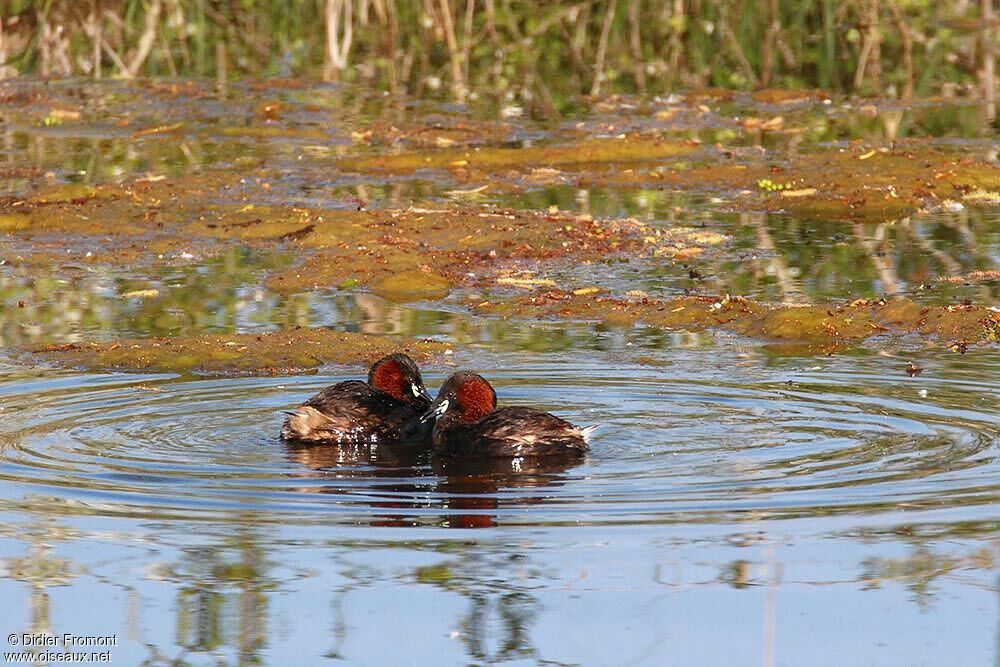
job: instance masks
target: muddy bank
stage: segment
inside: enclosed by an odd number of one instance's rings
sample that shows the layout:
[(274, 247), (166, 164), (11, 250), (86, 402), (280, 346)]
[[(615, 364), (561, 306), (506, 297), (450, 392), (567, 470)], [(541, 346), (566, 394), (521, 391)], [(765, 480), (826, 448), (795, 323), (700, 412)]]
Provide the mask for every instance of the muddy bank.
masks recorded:
[(78, 367), (96, 370), (122, 370), (230, 375), (275, 375), (308, 372), (326, 364), (366, 366), (384, 355), (399, 351), (405, 352), (419, 362), (444, 354), (451, 346), (438, 342), (369, 335), (320, 329), (302, 329), (258, 334), (209, 335), (194, 337), (131, 339), (108, 343), (67, 344), (32, 348), (31, 352), (43, 360), (63, 366)]

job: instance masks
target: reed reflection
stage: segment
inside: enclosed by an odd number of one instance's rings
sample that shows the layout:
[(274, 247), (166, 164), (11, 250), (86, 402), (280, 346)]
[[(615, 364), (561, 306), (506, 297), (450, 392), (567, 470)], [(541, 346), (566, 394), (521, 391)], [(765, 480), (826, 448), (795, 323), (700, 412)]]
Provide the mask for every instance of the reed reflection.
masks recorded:
[(56, 556), (53, 551), (56, 543), (74, 539), (73, 532), (51, 518), (39, 518), (19, 528), (18, 535), (26, 544), (28, 552), (25, 556), (0, 559), (0, 575), (25, 583), (30, 589), (28, 604), (30, 612), (29, 626), (22, 631), (29, 634), (54, 634), (52, 619), (53, 613), (49, 588), (69, 585), (80, 575), (80, 568), (72, 560)]
[(177, 613), (175, 643), (187, 652), (213, 654), (223, 647), (229, 647), (236, 653), (235, 665), (262, 664), (261, 652), (267, 645), (271, 630), (269, 622), (269, 599), (277, 585), (270, 574), (272, 564), (256, 530), (246, 525), (239, 525), (233, 534), (224, 538), (222, 544), (207, 544), (187, 551), (183, 560), (174, 566), (182, 584), (177, 593), (176, 606)]
[(412, 575), (417, 583), (437, 588), (462, 597), (467, 601), (467, 606), (457, 623), (457, 637), (461, 640), (470, 664), (491, 664), (513, 660), (530, 660), (544, 662), (532, 638), (532, 628), (544, 610), (542, 604), (532, 593), (531, 581), (547, 578), (541, 567), (522, 554), (501, 551), (496, 552), (466, 552), (433, 565), (416, 568)]

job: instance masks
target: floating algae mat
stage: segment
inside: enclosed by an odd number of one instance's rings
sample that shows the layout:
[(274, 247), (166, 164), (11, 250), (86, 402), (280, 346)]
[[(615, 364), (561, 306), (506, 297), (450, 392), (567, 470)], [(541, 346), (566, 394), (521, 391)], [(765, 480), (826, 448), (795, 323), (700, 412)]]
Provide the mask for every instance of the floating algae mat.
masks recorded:
[(557, 167), (570, 165), (577, 166), (611, 163), (615, 164), (656, 161), (694, 153), (695, 147), (689, 144), (639, 136), (618, 138), (587, 139), (567, 145), (521, 148), (481, 148), (454, 150), (426, 151), (422, 153), (406, 153), (381, 157), (341, 160), (337, 165), (344, 170), (371, 170), (393, 172), (409, 172), (424, 168), (464, 167), (487, 170), (544, 166)]
[(797, 341), (860, 341), (879, 334), (915, 332), (964, 346), (974, 342), (1000, 343), (1000, 309), (978, 307), (971, 304), (951, 307), (931, 306), (923, 307), (906, 299), (872, 301), (863, 299), (836, 306), (770, 306), (740, 298), (681, 297), (668, 300), (651, 300), (647, 297), (618, 299), (591, 295), (585, 290), (566, 292), (550, 290), (541, 295), (495, 304), (486, 301), (473, 305), (476, 310), (519, 316), (529, 315), (601, 321), (612, 324), (629, 325), (639, 322), (669, 329), (701, 330), (711, 327), (727, 329), (754, 336)]
[[(1000, 180), (994, 136), (952, 101), (927, 101), (911, 109), (831, 98), (821, 93), (703, 91), (654, 100), (596, 99), (566, 124), (499, 117), (487, 107), (400, 106), (361, 88), (254, 83), (161, 85), (115, 82), (45, 85), (18, 80), (0, 99), (0, 561), (1, 626), (16, 634), (117, 635), (113, 663), (273, 664), (365, 661), (377, 645), (381, 664), (670, 664), (715, 665), (744, 654), (763, 664), (993, 664), (996, 660), (1000, 404)], [(417, 359), (432, 393), (455, 369), (477, 369), (495, 384), (501, 404), (538, 406), (580, 425), (600, 424), (585, 460), (543, 462), (521, 459), (460, 466), (412, 449), (285, 446), (277, 437), (285, 412), (334, 381), (363, 378), (372, 360), (399, 349)], [(385, 627), (405, 627), (417, 642), (385, 643)], [(937, 118), (966, 119), (934, 137)]]
[(361, 365), (372, 362), (396, 351), (403, 351), (418, 359), (423, 359), (435, 352), (440, 354), (449, 348), (443, 344), (426, 341), (415, 341), (320, 329), (295, 329), (287, 331), (249, 334), (203, 336), (191, 339), (178, 337), (127, 340), (108, 344), (42, 346), (36, 350), (41, 356), (64, 363), (103, 369), (155, 370), (180, 372), (256, 374), (284, 374), (307, 371), (326, 363)]

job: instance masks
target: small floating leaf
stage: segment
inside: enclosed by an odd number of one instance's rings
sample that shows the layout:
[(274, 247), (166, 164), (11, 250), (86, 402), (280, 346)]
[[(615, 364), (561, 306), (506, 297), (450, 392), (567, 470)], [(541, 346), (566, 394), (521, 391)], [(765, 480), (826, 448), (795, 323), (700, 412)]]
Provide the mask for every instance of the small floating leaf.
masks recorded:
[(452, 198), (474, 198), (481, 194), (489, 188), (488, 184), (473, 189), (461, 190), (455, 189), (444, 192), (445, 195)]
[(428, 566), (420, 567), (415, 570), (416, 579), (421, 583), (430, 584), (447, 584), (455, 577), (451, 569), (446, 565), (432, 565)]
[(52, 109), (46, 118), (46, 125), (48, 125), (50, 120), (54, 121), (53, 124), (60, 124), (65, 121), (72, 120), (79, 120), (81, 117), (81, 113), (76, 110)]
[(788, 197), (792, 198), (799, 197), (805, 197), (814, 195), (818, 191), (814, 188), (802, 188), (804, 189), (784, 190), (780, 193), (782, 197)]
[(135, 138), (152, 135), (172, 133), (178, 131), (183, 127), (183, 123), (178, 122), (173, 124), (156, 126), (139, 130), (132, 133), (131, 137)]
[(551, 287), (557, 285), (554, 281), (550, 279), (523, 277), (501, 277), (496, 280), (497, 284), (528, 288), (533, 287), (544, 286)]
[(149, 298), (159, 296), (159, 290), (155, 289), (143, 289), (141, 290), (135, 290), (123, 293), (120, 297), (124, 299), (135, 298)]

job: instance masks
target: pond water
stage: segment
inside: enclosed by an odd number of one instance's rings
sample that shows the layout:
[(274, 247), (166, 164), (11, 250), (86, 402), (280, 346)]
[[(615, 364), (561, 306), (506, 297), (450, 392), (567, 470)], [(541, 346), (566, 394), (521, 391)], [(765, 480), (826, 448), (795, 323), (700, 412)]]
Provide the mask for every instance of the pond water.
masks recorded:
[[(926, 338), (896, 337), (829, 356), (714, 331), (691, 333), (568, 322), (478, 318), (463, 310), (460, 298), (404, 305), (333, 289), (284, 296), (265, 289), (265, 276), (296, 261), (289, 249), (227, 245), (221, 252), (149, 266), (70, 265), (42, 268), (16, 260), (40, 241), (1, 240), (0, 301), (0, 633), (116, 635), (113, 663), (151, 665), (344, 664), (751, 665), (987, 665), (1000, 661), (1000, 358), (989, 345), (960, 354)], [(454, 368), (477, 368), (492, 380), (503, 404), (536, 405), (581, 425), (601, 424), (584, 461), (455, 467), (420, 452), (381, 450), (358, 460), (328, 448), (290, 448), (277, 439), (282, 412), (328, 384), (361, 375), (361, 369), (327, 368), (314, 375), (262, 378), (95, 372), (39, 366), (18, 347), (138, 336), (267, 331), (297, 325), (432, 338), (453, 343), (454, 353), (424, 372), (432, 393)], [(926, 303), (1000, 303), (996, 282), (938, 281), (1000, 264), (1000, 216), (996, 208), (922, 214), (896, 224), (814, 222), (732, 210), (725, 195), (552, 187), (488, 196), (494, 204), (540, 209), (553, 205), (607, 217), (638, 216), (660, 226), (701, 225), (732, 237), (734, 243), (683, 265), (637, 261), (597, 267), (560, 267), (554, 277), (588, 276), (658, 294), (729, 292), (789, 303), (901, 293)], [(99, 179), (181, 167), (175, 142), (145, 142), (115, 128), (114, 118), (132, 115), (216, 128), (226, 116), (226, 105), (209, 94), (179, 107), (102, 95), (107, 112), (77, 129), (35, 127), (12, 112), (4, 152), (10, 193), (30, 188), (16, 169), (54, 170), (56, 180)], [(296, 139), (268, 139), (258, 147), (209, 135), (187, 147), (202, 169), (265, 154), (275, 172), (288, 171), (267, 197), (345, 208), (359, 187), (318, 176), (323, 155), (295, 177), (302, 150)], [(446, 200), (454, 184), (422, 178), (370, 183), (363, 191), (369, 206), (393, 206), (414, 199)], [(323, 98), (291, 107), (288, 123), (319, 126), (337, 141), (368, 112), (366, 96), (338, 124), (322, 125)], [(57, 157), (40, 148), (57, 130), (73, 138)], [(122, 294), (153, 287), (156, 298), (122, 299)], [(526, 124), (525, 136), (554, 130)]]
[[(586, 461), (517, 470), (451, 470), (421, 455), (341, 461), (332, 448), (291, 450), (277, 441), (278, 412), (341, 376), (249, 379), (194, 379), (157, 375), (99, 375), (8, 367), (0, 384), (2, 542), (4, 629), (120, 635), (114, 659), (129, 665), (178, 658), (186, 664), (284, 664), (309, 654), (364, 664), (453, 664), (520, 661), (568, 664), (716, 664), (739, 654), (738, 664), (989, 664), (996, 653), (996, 532), (1000, 391), (995, 382), (1000, 364), (992, 353), (921, 354), (924, 374), (909, 379), (899, 359), (872, 353), (820, 359), (776, 357), (757, 344), (723, 337), (646, 338), (643, 334), (591, 333), (589, 342), (577, 338), (571, 352), (468, 350), (455, 363), (487, 369), (505, 403), (540, 405), (578, 423), (602, 423)], [(385, 643), (387, 626), (409, 639)]]

